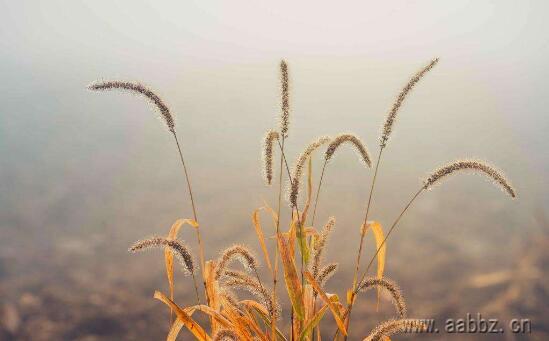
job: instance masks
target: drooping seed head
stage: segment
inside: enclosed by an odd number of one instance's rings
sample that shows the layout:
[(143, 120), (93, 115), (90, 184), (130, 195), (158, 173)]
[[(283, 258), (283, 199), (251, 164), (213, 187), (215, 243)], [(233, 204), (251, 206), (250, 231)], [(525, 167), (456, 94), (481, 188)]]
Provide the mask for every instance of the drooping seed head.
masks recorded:
[(309, 144), (298, 157), (294, 166), (293, 169), (291, 182), (289, 184), (289, 188), (287, 198), (289, 202), (291, 207), (296, 207), (300, 186), (301, 179), (305, 165), (307, 161), (311, 156), (313, 152), (321, 146), (329, 142), (331, 137), (325, 136), (321, 136)]
[(278, 301), (274, 300), (274, 296), (272, 292), (259, 283), (256, 279), (243, 273), (233, 272), (228, 272), (228, 279), (223, 285), (227, 287), (240, 289), (248, 291), (250, 293), (260, 300), (267, 310), (269, 312), (269, 316), (274, 316), (275, 318), (279, 318), (281, 313), (281, 309)]
[(272, 181), (273, 173), (273, 145), (274, 141), (279, 139), (279, 133), (273, 130), (269, 130), (266, 134), (264, 138), (262, 151), (263, 169), (263, 176), (265, 181), (267, 185), (271, 185)]
[(231, 330), (225, 329), (221, 330), (219, 330), (215, 335), (213, 339), (213, 341), (240, 341), (240, 338), (239, 338), (237, 333)]
[[(318, 271), (318, 275), (315, 279), (322, 289), (323, 288), (328, 280), (335, 274), (338, 268), (338, 263), (331, 263), (329, 264), (328, 264)], [(313, 288), (314, 292), (315, 297), (318, 293)]]
[(380, 146), (382, 150), (386, 145), (393, 128), (397, 114), (399, 109), (402, 105), (407, 95), (421, 78), (437, 64), (439, 59), (435, 58), (427, 65), (414, 75), (409, 81), (406, 85), (401, 91), (392, 106), (386, 118), (386, 120), (383, 126), (382, 133), (380, 139)]
[(169, 239), (162, 237), (152, 237), (137, 242), (130, 247), (129, 251), (134, 252), (138, 252), (150, 249), (152, 248), (165, 247), (169, 248), (176, 256), (180, 261), (186, 274), (194, 274), (195, 268), (193, 258), (187, 246), (178, 240)]
[(280, 70), (281, 92), (281, 106), (280, 129), (281, 134), (284, 138), (288, 136), (289, 118), (290, 111), (289, 98), (289, 75), (287, 62), (283, 59), (280, 64)]
[(426, 327), (426, 323), (419, 319), (400, 319), (398, 320), (389, 320), (378, 325), (374, 329), (363, 341), (380, 341), (385, 337), (389, 337), (397, 333), (404, 333), (417, 332), (424, 331)]
[(246, 247), (242, 245), (233, 245), (222, 252), (219, 258), (215, 272), (215, 279), (219, 279), (223, 275), (227, 268), (230, 263), (235, 260), (239, 261), (244, 267), (248, 271), (257, 271), (258, 265), (258, 261), (255, 255)]
[(498, 185), (513, 198), (516, 198), (516, 193), (510, 183), (503, 174), (503, 173), (488, 165), (485, 162), (477, 160), (458, 160), (436, 170), (424, 181), (424, 189), (428, 189), (446, 177), (457, 172), (466, 171), (470, 171), (486, 175), (494, 181), (494, 184)]
[(325, 160), (328, 161), (332, 158), (335, 153), (342, 144), (350, 144), (354, 149), (357, 153), (361, 162), (366, 166), (371, 167), (371, 162), (369, 154), (364, 144), (357, 136), (353, 134), (345, 133), (346, 134), (341, 134), (334, 138), (328, 146), (325, 155)]
[(384, 278), (369, 277), (361, 281), (357, 287), (357, 292), (364, 292), (370, 289), (376, 288), (380, 288), (389, 292), (392, 298), (393, 303), (398, 313), (400, 318), (404, 318), (406, 315), (406, 305), (401, 291), (397, 284), (391, 280)]
[(88, 86), (88, 89), (94, 91), (117, 90), (126, 90), (144, 96), (155, 106), (166, 123), (169, 130), (173, 133), (175, 133), (175, 122), (169, 109), (161, 99), (151, 90), (142, 84), (133, 82), (115, 81), (99, 81), (93, 83)]

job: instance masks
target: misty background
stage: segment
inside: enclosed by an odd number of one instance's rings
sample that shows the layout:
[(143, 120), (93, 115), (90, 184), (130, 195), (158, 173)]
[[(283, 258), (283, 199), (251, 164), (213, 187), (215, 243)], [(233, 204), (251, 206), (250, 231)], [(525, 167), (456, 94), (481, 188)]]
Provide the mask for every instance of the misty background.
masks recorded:
[[(155, 288), (167, 292), (162, 253), (129, 255), (126, 248), (139, 238), (166, 233), (177, 218), (192, 217), (184, 180), (173, 138), (144, 99), (123, 93), (93, 93), (86, 90), (88, 83), (102, 78), (141, 81), (156, 91), (176, 116), (176, 126), (190, 171), (208, 260), (236, 241), (260, 251), (251, 222), (251, 212), (266, 201), (275, 206), (277, 190), (263, 185), (261, 174), (261, 140), (266, 130), (278, 126), (279, 96), (278, 64), (282, 57), (289, 61), (292, 107), (288, 155), (292, 160), (308, 142), (320, 135), (353, 132), (362, 138), (373, 156), (377, 154), (380, 129), (390, 105), (410, 76), (436, 56), (441, 62), (419, 82), (400, 111), (392, 137), (384, 153), (370, 217), (388, 227), (431, 169), (463, 156), (484, 159), (502, 169), (515, 186), (519, 198), (512, 200), (480, 176), (456, 176), (419, 198), (388, 242), (387, 275), (402, 285), (412, 316), (444, 319), (479, 312), (496, 318), (531, 318), (533, 334), (524, 337), (543, 340), (548, 334), (547, 279), (548, 142), (547, 89), (549, 48), (547, 14), (549, 4), (543, 1), (401, 1), (389, 4), (359, 1), (334, 2), (294, 2), (106, 1), (4, 1), (0, 3), (0, 288), (0, 339), (36, 340), (161, 339), (166, 335), (169, 320), (165, 306), (151, 298)], [(317, 220), (321, 225), (332, 214), (338, 221), (326, 258), (341, 263), (340, 273), (326, 287), (342, 297), (351, 281), (363, 211), (373, 172), (364, 168), (350, 149), (342, 150), (328, 168)], [(354, 315), (353, 340), (363, 338), (374, 324), (393, 314), (387, 301), (376, 314), (371, 293)], [(192, 285), (178, 272), (175, 300), (183, 306), (191, 303)], [(512, 278), (493, 282), (482, 275), (510, 273)], [(197, 250), (192, 232), (185, 228), (180, 236)], [(456, 335), (454, 339), (486, 339), (483, 335)], [(367, 238), (365, 259), (371, 256), (374, 242)], [(318, 180), (321, 155), (316, 157), (314, 176)], [(273, 231), (264, 215), (264, 229), (269, 236)], [(423, 336), (432, 339), (451, 337), (443, 334)]]

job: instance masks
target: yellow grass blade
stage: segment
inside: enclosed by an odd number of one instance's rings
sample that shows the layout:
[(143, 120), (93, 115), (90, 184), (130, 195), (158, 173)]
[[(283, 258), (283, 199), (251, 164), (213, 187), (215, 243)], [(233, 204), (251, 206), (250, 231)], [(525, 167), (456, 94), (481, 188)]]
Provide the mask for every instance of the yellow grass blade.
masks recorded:
[[(249, 307), (256, 311), (265, 324), (267, 326), (271, 326), (272, 322), (267, 311), (264, 306), (255, 301), (249, 300), (242, 300), (244, 301), (239, 302)], [(279, 329), (280, 328), (276, 328), (276, 334), (278, 339), (283, 339), (281, 340), (287, 341), (286, 337), (283, 334)]]
[[(383, 278), (386, 256), (386, 246), (387, 244), (383, 242), (385, 238), (383, 228), (381, 224), (377, 221), (373, 221), (367, 223), (367, 229), (371, 229), (374, 235), (376, 246), (376, 250), (380, 249), (379, 250), (377, 257), (377, 278)], [(377, 307), (379, 307), (379, 302), (380, 298), (381, 290), (382, 289), (378, 288), (377, 293)], [(383, 245), (381, 247), (379, 246), (383, 243)]]
[(316, 281), (312, 275), (312, 274), (307, 271), (304, 274), (307, 280), (313, 287), (317, 291), (319, 295), (326, 303), (329, 307), (335, 320), (338, 327), (342, 334), (346, 336), (347, 334), (345, 326), (340, 316), (338, 309), (331, 299), (330, 300), (326, 293), (322, 289)]
[(199, 324), (196, 323), (187, 313), (171, 300), (162, 293), (155, 290), (154, 297), (167, 305), (176, 313), (177, 317), (194, 336), (200, 341), (210, 341), (211, 339)]
[(170, 329), (169, 333), (167, 337), (167, 341), (176, 341), (178, 335), (184, 325), (184, 324), (178, 317), (173, 323)]
[[(164, 250), (165, 264), (170, 293), (170, 299), (173, 300), (174, 298), (174, 288), (173, 265), (173, 253), (169, 248), (165, 248)], [(187, 224), (195, 228), (199, 226), (197, 222), (191, 219), (177, 219), (171, 227), (168, 235), (168, 239), (176, 239), (179, 231), (181, 227), (185, 224)]]
[(218, 311), (206, 305), (194, 305), (196, 306), (192, 306), (192, 308), (199, 312), (203, 313), (214, 319), (225, 328), (227, 329), (231, 329), (233, 328), (233, 324), (224, 316)]
[(304, 310), (303, 295), (300, 281), (298, 277), (294, 258), (289, 249), (288, 244), (282, 235), (279, 232), (278, 238), (279, 248), (283, 266), (285, 282), (292, 306), (300, 320), (304, 320)]
[(270, 271), (272, 272), (273, 270), (271, 264), (270, 258), (268, 252), (265, 242), (264, 234), (261, 225), (259, 217), (259, 210), (263, 209), (264, 208), (259, 208), (255, 210), (254, 211), (252, 215), (252, 220), (258, 239), (264, 255), (265, 260)]
[(312, 332), (313, 328), (315, 328), (319, 323), (323, 317), (326, 310), (330, 307), (326, 304), (308, 321), (306, 322), (304, 326), (299, 339), (301, 341), (305, 341), (307, 336), (308, 335)]
[(269, 204), (264, 200), (264, 207), (271, 215), (273, 222), (273, 224), (275, 227), (278, 221), (278, 214), (273, 210), (275, 209), (271, 208)]

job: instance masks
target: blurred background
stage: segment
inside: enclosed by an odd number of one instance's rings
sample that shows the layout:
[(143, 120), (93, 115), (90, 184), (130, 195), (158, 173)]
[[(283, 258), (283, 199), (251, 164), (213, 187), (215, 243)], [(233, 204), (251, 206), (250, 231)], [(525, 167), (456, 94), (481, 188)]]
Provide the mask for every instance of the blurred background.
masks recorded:
[[(419, 83), (402, 108), (383, 159), (370, 217), (388, 227), (421, 183), (421, 178), (435, 167), (460, 157), (485, 158), (505, 171), (518, 191), (518, 199), (513, 200), (479, 176), (456, 176), (419, 198), (388, 242), (387, 275), (401, 285), (413, 317), (436, 318), (441, 328), (447, 318), (464, 318), (466, 313), (501, 319), (504, 329), (512, 318), (531, 319), (532, 333), (523, 335), (448, 334), (395, 337), (399, 339), (519, 339), (548, 340), (549, 264), (547, 154), (549, 57), (547, 13), (549, 5), (546, 1), (401, 1), (384, 4), (363, 1), (327, 2), (268, 2), (136, 1), (4, 1), (0, 3), (0, 306), (0, 340), (160, 340), (166, 336), (169, 321), (166, 307), (151, 297), (155, 289), (168, 292), (161, 251), (131, 256), (126, 249), (137, 239), (166, 232), (177, 218), (192, 217), (184, 180), (172, 137), (144, 99), (121, 93), (90, 93), (85, 86), (96, 79), (140, 80), (156, 90), (177, 116), (177, 128), (190, 170), (208, 259), (237, 241), (259, 250), (251, 222), (251, 212), (265, 201), (275, 205), (276, 189), (263, 186), (260, 169), (261, 140), (266, 130), (277, 126), (279, 109), (278, 62), (285, 57), (290, 65), (292, 111), (288, 155), (293, 159), (309, 141), (319, 135), (351, 131), (361, 136), (373, 155), (377, 155), (379, 132), (390, 104), (411, 75), (436, 56), (441, 62)], [(328, 167), (317, 219), (320, 224), (333, 214), (338, 222), (326, 258), (341, 263), (340, 271), (326, 287), (342, 297), (351, 282), (361, 220), (373, 172), (360, 165), (352, 151), (344, 149)], [(392, 316), (392, 306), (384, 297), (377, 312), (374, 292), (363, 295), (354, 312), (350, 340), (361, 340), (375, 324)], [(193, 303), (191, 283), (180, 271), (176, 275), (176, 301), (184, 306)], [(180, 236), (196, 250), (193, 232), (185, 228)], [(373, 254), (374, 241), (367, 237), (365, 259)], [(336, 327), (330, 321), (322, 332), (330, 337)], [(318, 179), (320, 162), (317, 154), (313, 176)], [(265, 231), (270, 235), (273, 230), (264, 215)], [(192, 337), (181, 332), (182, 341)]]

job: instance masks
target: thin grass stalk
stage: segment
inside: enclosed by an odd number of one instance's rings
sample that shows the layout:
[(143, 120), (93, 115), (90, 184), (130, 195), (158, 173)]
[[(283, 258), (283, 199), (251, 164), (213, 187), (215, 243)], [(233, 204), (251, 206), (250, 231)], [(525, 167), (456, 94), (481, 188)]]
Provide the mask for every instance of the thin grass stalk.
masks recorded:
[(315, 198), (315, 202), (314, 206), (312, 219), (311, 222), (311, 226), (315, 227), (314, 226), (315, 217), (316, 217), (317, 206), (319, 199), (320, 192), (322, 185), (327, 163), (327, 160), (325, 160), (322, 169), (321, 176), (319, 180), (319, 183), (317, 187), (317, 192)]
[[(297, 217), (298, 224), (299, 230), (299, 236), (302, 237), (303, 235), (303, 225), (300, 218), (300, 213), (297, 202), (296, 201), (293, 205), (293, 209), (295, 209)], [(284, 153), (282, 150), (282, 147), (279, 142), (279, 146), (281, 149), (281, 154), (282, 154), (286, 170), (290, 181), (290, 185), (292, 186), (294, 180), (292, 179), (290, 169)], [(301, 258), (301, 281), (302, 287), (304, 284), (304, 256), (302, 252), (300, 250)], [(294, 212), (292, 210), (292, 214), (291, 217), (293, 221)]]
[[(381, 147), (377, 159), (371, 186), (368, 200), (366, 208), (365, 215), (363, 222), (364, 226), (367, 226), (367, 222), (375, 185), (383, 149)], [(358, 254), (357, 253), (357, 258), (356, 265), (353, 282), (353, 290), (355, 289), (357, 284), (357, 280), (363, 246), (364, 237), (367, 230), (366, 228), (361, 230), (361, 236)]]
[[(418, 196), (423, 192), (424, 188), (422, 186), (410, 200), (401, 212), (387, 233), (382, 242), (371, 259), (367, 266), (367, 267), (360, 280), (361, 283), (365, 278), (370, 268), (382, 247), (383, 247), (386, 241), (402, 217)], [(353, 304), (350, 304), (349, 307), (344, 315), (344, 319), (348, 319), (350, 322), (350, 318), (352, 311)], [(357, 295), (357, 288), (355, 288), (352, 293), (353, 297)], [(345, 339), (346, 341), (346, 336)]]
[[(277, 212), (276, 231), (276, 235), (279, 236), (280, 226), (280, 218), (282, 203), (283, 172), (283, 152), (281, 153), (280, 159), (279, 180), (279, 186), (278, 203)], [(278, 245), (278, 241), (275, 244), (275, 255), (273, 281), (273, 298), (276, 302), (277, 287), (278, 269), (278, 252), (279, 254)], [(271, 328), (272, 336), (273, 340), (276, 340), (276, 319), (271, 315)], [(285, 137), (286, 136), (282, 135), (281, 150), (283, 151), (285, 142)]]
[[(181, 147), (180, 146), (177, 135), (174, 130), (172, 132), (177, 146), (184, 172), (185, 176), (193, 213), (193, 219), (198, 223), (198, 219), (197, 212), (195, 204), (191, 185), (190, 180), (184, 159)], [(197, 226), (196, 229), (197, 239), (199, 246), (199, 250), (201, 271), (203, 279), (203, 283), (205, 291), (206, 299), (209, 303), (209, 297), (208, 299), (206, 280), (204, 270), (205, 272), (204, 249), (202, 243), (200, 232), (200, 226)], [(198, 299), (199, 304), (200, 306), (200, 299)]]
[[(350, 318), (351, 306), (353, 305), (357, 283), (358, 273), (359, 272), (361, 256), (363, 248), (364, 239), (367, 228), (363, 228), (365, 229), (361, 229), (361, 235), (359, 247), (357, 257), (355, 270), (353, 280), (352, 292), (351, 299), (349, 305), (347, 309), (349, 312), (349, 317), (346, 321), (346, 327), (348, 331), (350, 323)], [(364, 219), (364, 226), (367, 227), (367, 221), (371, 204), (374, 189), (377, 177), (378, 171), (379, 166), (382, 154), (383, 148), (380, 148), (377, 159), (371, 186)]]

